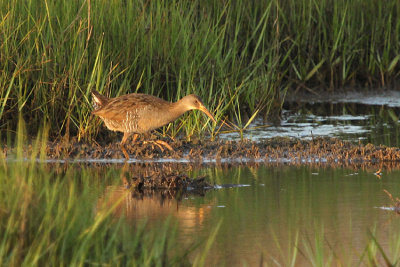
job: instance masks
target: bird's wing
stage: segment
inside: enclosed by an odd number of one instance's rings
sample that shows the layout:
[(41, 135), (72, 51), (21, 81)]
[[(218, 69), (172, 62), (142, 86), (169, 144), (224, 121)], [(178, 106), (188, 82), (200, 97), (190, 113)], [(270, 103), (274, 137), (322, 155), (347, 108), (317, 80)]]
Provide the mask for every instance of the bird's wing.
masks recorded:
[(126, 119), (128, 111), (134, 113), (138, 115), (145, 115), (146, 111), (145, 110), (149, 111), (161, 105), (165, 105), (166, 101), (159, 98), (148, 95), (140, 94), (130, 94), (115, 98), (109, 99), (108, 103), (104, 106), (97, 110), (92, 113), (103, 118), (117, 121), (121, 121)]

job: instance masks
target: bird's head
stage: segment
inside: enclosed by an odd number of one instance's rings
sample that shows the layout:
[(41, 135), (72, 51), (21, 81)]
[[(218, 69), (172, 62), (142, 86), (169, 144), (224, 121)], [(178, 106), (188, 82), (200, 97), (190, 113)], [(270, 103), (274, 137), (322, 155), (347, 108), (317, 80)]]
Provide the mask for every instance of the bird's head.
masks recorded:
[(215, 118), (212, 115), (205, 106), (202, 101), (197, 95), (192, 94), (184, 97), (181, 100), (183, 104), (187, 109), (187, 110), (191, 110), (195, 109), (199, 110), (203, 112), (214, 122), (216, 122)]

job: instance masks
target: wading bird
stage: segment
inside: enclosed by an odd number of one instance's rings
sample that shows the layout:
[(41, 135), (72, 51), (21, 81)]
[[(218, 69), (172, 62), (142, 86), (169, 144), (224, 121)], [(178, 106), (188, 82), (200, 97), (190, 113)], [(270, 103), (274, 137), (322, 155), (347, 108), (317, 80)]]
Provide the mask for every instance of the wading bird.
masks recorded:
[[(135, 93), (125, 95), (114, 98), (109, 98), (94, 90), (92, 92), (94, 111), (93, 109), (92, 114), (99, 116), (104, 122), (108, 130), (124, 132), (120, 145), (123, 153), (126, 159), (130, 158), (124, 146), (128, 138), (133, 134), (133, 143), (137, 138), (139, 134), (143, 134), (163, 126), (174, 121), (187, 111), (197, 109), (205, 113), (212, 121), (216, 122), (214, 118), (204, 105), (198, 96), (192, 94), (184, 97), (176, 102), (172, 103), (151, 95)], [(170, 145), (162, 140), (151, 141), (160, 147), (163, 146), (173, 151)]]

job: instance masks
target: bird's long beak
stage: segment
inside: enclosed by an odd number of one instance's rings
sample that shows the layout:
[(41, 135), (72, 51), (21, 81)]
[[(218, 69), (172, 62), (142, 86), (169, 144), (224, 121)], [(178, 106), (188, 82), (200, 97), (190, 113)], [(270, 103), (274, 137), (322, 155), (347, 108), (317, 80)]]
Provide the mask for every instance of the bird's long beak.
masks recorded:
[(211, 120), (215, 123), (216, 123), (216, 121), (212, 114), (211, 114), (205, 106), (202, 105), (199, 107), (199, 111), (200, 110), (205, 113), (208, 117), (210, 117)]

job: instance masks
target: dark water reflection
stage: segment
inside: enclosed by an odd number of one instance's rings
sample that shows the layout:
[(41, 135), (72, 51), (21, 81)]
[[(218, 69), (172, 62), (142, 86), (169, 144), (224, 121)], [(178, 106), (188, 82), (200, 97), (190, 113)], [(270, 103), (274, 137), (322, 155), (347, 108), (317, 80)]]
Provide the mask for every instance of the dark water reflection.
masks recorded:
[[(103, 195), (99, 197), (97, 205), (108, 200), (111, 204), (122, 199), (115, 211), (115, 216), (125, 215), (131, 223), (140, 220), (147, 220), (151, 228), (152, 222), (162, 221), (171, 216), (178, 224), (179, 240), (184, 245), (207, 239), (221, 220), (222, 224), (209, 254), (208, 265), (258, 265), (262, 262), (271, 265), (277, 262), (284, 266), (291, 264), (294, 255), (296, 266), (302, 265), (307, 266), (311, 264), (310, 260), (316, 260), (319, 254), (324, 253), (323, 263), (357, 264), (360, 259), (367, 260), (362, 255), (371, 241), (370, 230), (388, 255), (400, 255), (400, 245), (398, 238), (400, 231), (400, 217), (393, 212), (378, 207), (388, 207), (393, 203), (383, 190), (387, 190), (395, 196), (400, 196), (400, 170), (384, 170), (381, 179), (374, 175), (375, 169), (342, 168), (276, 165), (276, 166), (218, 168), (214, 167), (196, 168), (187, 170), (189, 175), (193, 177), (208, 175), (209, 179), (218, 184), (248, 184), (248, 187), (214, 189), (206, 192), (204, 196), (189, 193), (177, 196), (168, 191), (160, 192), (153, 191), (137, 192), (128, 191), (121, 180), (121, 186), (107, 186)], [(297, 254), (293, 253), (298, 248)]]

